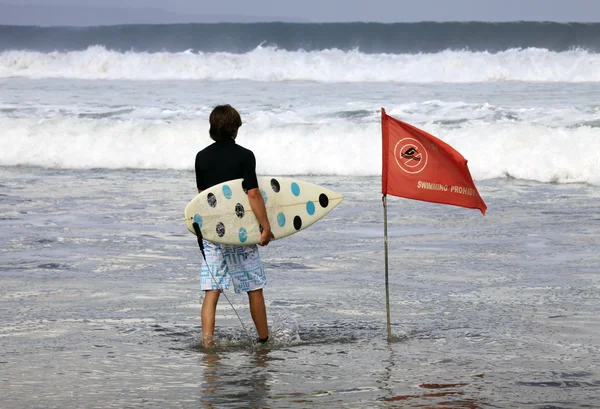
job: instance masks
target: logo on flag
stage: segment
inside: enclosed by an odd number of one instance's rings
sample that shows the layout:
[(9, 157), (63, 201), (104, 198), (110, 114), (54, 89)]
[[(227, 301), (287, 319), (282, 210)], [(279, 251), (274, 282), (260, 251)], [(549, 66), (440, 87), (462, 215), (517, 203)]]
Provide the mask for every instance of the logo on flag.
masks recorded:
[(411, 138), (406, 138), (399, 141), (395, 146), (394, 151), (394, 155), (397, 165), (405, 172), (411, 174), (419, 173), (426, 168), (428, 156), (427, 151), (421, 143), (415, 139)]

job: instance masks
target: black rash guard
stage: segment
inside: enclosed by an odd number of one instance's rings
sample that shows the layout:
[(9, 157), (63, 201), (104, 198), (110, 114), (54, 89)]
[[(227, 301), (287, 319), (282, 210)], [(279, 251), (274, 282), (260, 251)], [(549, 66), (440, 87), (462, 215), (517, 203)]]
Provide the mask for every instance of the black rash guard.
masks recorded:
[(253, 152), (236, 144), (233, 139), (228, 139), (224, 140), (219, 140), (197, 153), (195, 163), (196, 181), (198, 190), (204, 190), (210, 187), (227, 181), (241, 178), (244, 179), (243, 185), (246, 190), (257, 188), (258, 184), (255, 168), (256, 168), (256, 161)]

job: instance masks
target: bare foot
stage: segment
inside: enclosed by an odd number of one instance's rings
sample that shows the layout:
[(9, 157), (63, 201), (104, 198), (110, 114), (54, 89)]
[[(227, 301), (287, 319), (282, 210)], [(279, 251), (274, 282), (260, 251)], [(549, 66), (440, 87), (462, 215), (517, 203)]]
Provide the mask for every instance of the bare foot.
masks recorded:
[(214, 345), (214, 337), (211, 335), (203, 335), (202, 340), (203, 347), (209, 349), (207, 348), (212, 348)]

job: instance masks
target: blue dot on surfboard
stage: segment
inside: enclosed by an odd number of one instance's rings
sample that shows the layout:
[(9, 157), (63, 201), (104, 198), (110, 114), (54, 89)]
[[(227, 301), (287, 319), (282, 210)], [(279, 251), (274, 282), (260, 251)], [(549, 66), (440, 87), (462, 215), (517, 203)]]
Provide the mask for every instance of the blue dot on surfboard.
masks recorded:
[(291, 185), (291, 188), (292, 192), (295, 196), (299, 196), (300, 194), (300, 189), (299, 185), (295, 182), (294, 181)]
[(230, 187), (227, 185), (223, 185), (222, 190), (223, 193), (226, 199), (231, 199), (232, 195), (232, 191)]
[(284, 227), (285, 223), (286, 223), (286, 219), (285, 215), (281, 212), (279, 214), (278, 212), (277, 219), (278, 224), (280, 227)]
[(306, 204), (306, 209), (308, 214), (312, 216), (315, 212), (315, 206), (313, 202), (312, 201), (308, 201)]
[(263, 198), (265, 204), (267, 203), (268, 199), (268, 198), (264, 190), (261, 189), (260, 191)]
[(242, 227), (239, 231), (239, 239), (241, 243), (245, 243), (247, 241), (248, 235), (246, 229)]
[(202, 228), (203, 222), (202, 218), (199, 214), (195, 214), (193, 218), (194, 222), (198, 224), (199, 228)]

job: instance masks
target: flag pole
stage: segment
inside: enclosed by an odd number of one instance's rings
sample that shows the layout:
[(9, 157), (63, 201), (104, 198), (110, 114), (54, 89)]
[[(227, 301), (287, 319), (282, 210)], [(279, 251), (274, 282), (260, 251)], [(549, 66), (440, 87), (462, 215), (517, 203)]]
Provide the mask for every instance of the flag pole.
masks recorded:
[(391, 329), (390, 306), (389, 295), (389, 290), (388, 267), (388, 244), (387, 221), (387, 195), (384, 194), (382, 198), (384, 211), (384, 234), (385, 268), (385, 280), (386, 302), (387, 324), (387, 332), (388, 342), (391, 342), (392, 338)]

